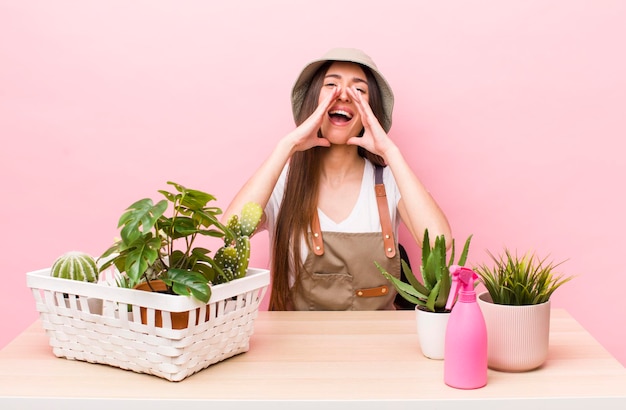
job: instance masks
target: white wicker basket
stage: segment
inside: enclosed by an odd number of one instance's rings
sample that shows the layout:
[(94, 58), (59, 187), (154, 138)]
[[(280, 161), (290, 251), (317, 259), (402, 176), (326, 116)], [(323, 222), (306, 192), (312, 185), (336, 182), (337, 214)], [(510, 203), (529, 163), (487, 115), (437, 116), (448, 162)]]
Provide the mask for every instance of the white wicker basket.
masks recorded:
[[(249, 268), (246, 277), (224, 284), (212, 286), (211, 301), (206, 305), (191, 297), (163, 294), (120, 288), (111, 285), (111, 281), (96, 284), (52, 277), (49, 268), (27, 273), (27, 284), (32, 290), (43, 326), (48, 336), (53, 352), (57, 357), (109, 365), (136, 372), (151, 374), (172, 381), (179, 381), (217, 362), (247, 351), (259, 305), (269, 285), (269, 270)], [(169, 312), (189, 312), (188, 327), (184, 329), (172, 329)], [(162, 327), (155, 326), (155, 314), (158, 310), (162, 312)], [(140, 310), (148, 311), (146, 323), (142, 323)]]

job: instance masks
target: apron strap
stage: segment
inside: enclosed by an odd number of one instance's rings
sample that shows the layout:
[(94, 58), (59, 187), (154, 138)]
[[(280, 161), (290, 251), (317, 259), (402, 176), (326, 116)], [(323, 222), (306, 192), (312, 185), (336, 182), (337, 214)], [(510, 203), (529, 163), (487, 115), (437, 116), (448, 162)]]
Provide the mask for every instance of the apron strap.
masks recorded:
[[(396, 253), (395, 247), (395, 243), (386, 194), (385, 187), (383, 181), (383, 167), (377, 165), (375, 168), (375, 190), (377, 203), (383, 238), (383, 242), (387, 258), (394, 258)], [(316, 255), (320, 256), (324, 254), (324, 246), (318, 213), (314, 211), (313, 219), (311, 225), (312, 233), (313, 251)]]
[(385, 187), (383, 181), (383, 167), (376, 165), (375, 170), (375, 189), (381, 227), (382, 229), (383, 241), (385, 249), (385, 253), (388, 258), (392, 258), (396, 255), (395, 247), (395, 243), (388, 205)]
[(311, 224), (313, 248), (313, 252), (317, 255), (320, 256), (324, 254), (324, 245), (322, 236), (322, 232), (320, 226), (319, 218), (317, 210), (313, 213), (313, 219)]

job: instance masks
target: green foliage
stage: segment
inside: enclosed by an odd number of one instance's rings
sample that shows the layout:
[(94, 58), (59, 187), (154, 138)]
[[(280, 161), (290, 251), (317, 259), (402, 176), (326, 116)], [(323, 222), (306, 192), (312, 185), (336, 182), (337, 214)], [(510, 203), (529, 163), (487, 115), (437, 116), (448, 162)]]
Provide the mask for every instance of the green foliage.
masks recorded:
[(562, 262), (556, 264), (546, 258), (540, 259), (534, 253), (521, 256), (514, 255), (506, 248), (503, 255), (496, 256), (488, 252), (494, 264), (490, 267), (486, 264), (481, 264), (474, 269), (495, 303), (503, 305), (533, 305), (547, 302), (555, 290), (573, 278), (553, 273)]
[(436, 236), (434, 246), (431, 246), (428, 230), (425, 230), (422, 243), (422, 255), (420, 268), (421, 282), (416, 277), (406, 262), (402, 260), (402, 270), (407, 279), (408, 283), (394, 277), (386, 271), (376, 261), (375, 264), (384, 276), (391, 282), (402, 297), (412, 303), (433, 312), (446, 312), (445, 307), (451, 287), (451, 280), (449, 267), (453, 265), (464, 265), (466, 261), (472, 236), (467, 238), (462, 252), (458, 261), (454, 263), (455, 253), (455, 240), (452, 239), (449, 259), (447, 259), (447, 250), (444, 236)]
[[(209, 206), (210, 202), (215, 200), (214, 196), (198, 190), (188, 189), (174, 182), (167, 182), (175, 188), (175, 192), (158, 190), (165, 198), (155, 204), (150, 198), (141, 199), (129, 206), (119, 219), (120, 238), (99, 257), (105, 261), (100, 268), (101, 272), (113, 265), (125, 276), (117, 282), (126, 287), (132, 288), (142, 281), (157, 279), (163, 280), (172, 292), (181, 295), (190, 295), (206, 303), (211, 295), (210, 284), (222, 283), (245, 275), (249, 254), (249, 241), (245, 261), (245, 269), (242, 265), (244, 258), (239, 258), (233, 266), (238, 275), (231, 275), (224, 272), (224, 265), (218, 261), (217, 255), (223, 253), (223, 248), (218, 250), (214, 260), (209, 249), (194, 245), (198, 235), (224, 239), (225, 243), (224, 247), (230, 247), (240, 236), (219, 221), (218, 217), (222, 212), (221, 208)], [(262, 210), (257, 219), (248, 221), (254, 231), (259, 220)], [(249, 204), (246, 208), (253, 208), (257, 213), (260, 208), (257, 204)], [(172, 216), (164, 215), (170, 206), (172, 210)], [(233, 216), (227, 225), (238, 216)]]

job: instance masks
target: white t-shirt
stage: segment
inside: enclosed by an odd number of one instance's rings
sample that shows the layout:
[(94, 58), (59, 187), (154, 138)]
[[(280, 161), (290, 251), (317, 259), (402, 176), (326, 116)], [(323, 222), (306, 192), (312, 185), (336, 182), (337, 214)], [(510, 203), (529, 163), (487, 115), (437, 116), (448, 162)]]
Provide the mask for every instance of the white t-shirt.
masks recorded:
[[(369, 161), (365, 159), (365, 167), (359, 197), (350, 215), (344, 220), (338, 223), (326, 216), (319, 208), (318, 213), (322, 232), (347, 232), (351, 233), (370, 232), (382, 232), (377, 206), (375, 191), (375, 166)], [(276, 219), (283, 196), (288, 165), (282, 172), (265, 209), (266, 227), (269, 231), (271, 244)], [(401, 197), (392, 173), (388, 166), (383, 168), (383, 177), (391, 220), (395, 236), (397, 239), (399, 220), (397, 205)], [(307, 257), (308, 250), (303, 240), (303, 258)]]

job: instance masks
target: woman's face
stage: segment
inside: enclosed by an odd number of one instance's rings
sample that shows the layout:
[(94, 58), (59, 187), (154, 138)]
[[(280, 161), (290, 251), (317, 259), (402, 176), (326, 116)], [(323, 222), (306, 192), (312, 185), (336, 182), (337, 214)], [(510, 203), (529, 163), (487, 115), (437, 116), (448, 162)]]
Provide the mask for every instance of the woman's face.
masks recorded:
[(346, 89), (351, 88), (355, 89), (362, 94), (364, 101), (369, 102), (369, 91), (365, 73), (361, 67), (355, 63), (345, 62), (334, 62), (329, 68), (325, 75), (318, 102), (319, 104), (330, 93), (332, 93), (336, 87), (340, 87), (341, 91), (337, 99), (332, 103), (323, 120), (321, 128), (322, 135), (333, 144), (345, 144), (348, 139), (358, 135), (362, 128), (362, 124), (360, 116), (355, 103), (349, 95)]

